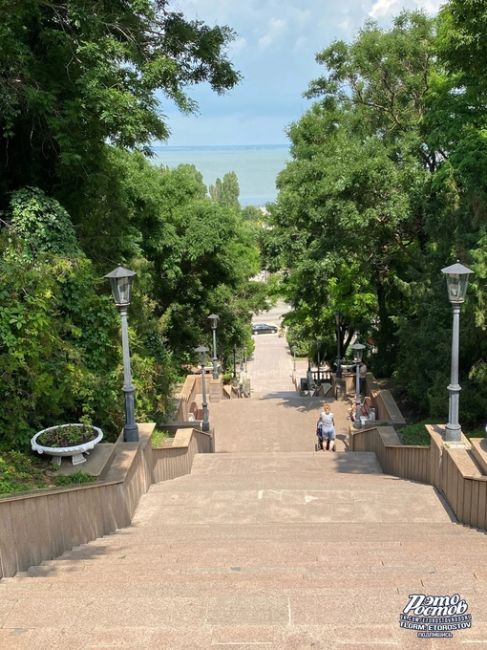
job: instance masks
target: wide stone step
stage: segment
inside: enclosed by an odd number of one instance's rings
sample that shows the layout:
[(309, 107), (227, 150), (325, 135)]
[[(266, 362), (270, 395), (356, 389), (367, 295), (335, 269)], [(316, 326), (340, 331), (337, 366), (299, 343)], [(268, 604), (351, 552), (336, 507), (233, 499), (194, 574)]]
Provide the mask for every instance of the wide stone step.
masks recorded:
[[(78, 561), (87, 565), (125, 564), (129, 561), (145, 561), (149, 558), (154, 562), (161, 562), (168, 570), (178, 566), (178, 570), (194, 567), (226, 567), (235, 566), (256, 567), (304, 567), (313, 566), (330, 560), (333, 564), (347, 569), (354, 566), (378, 567), (387, 566), (392, 567), (415, 566), (419, 564), (441, 564), (444, 558), (444, 551), (419, 542), (404, 546), (399, 543), (386, 542), (379, 546), (375, 543), (346, 545), (340, 544), (334, 545), (332, 553), (327, 545), (316, 542), (304, 544), (298, 550), (294, 544), (279, 541), (261, 542), (237, 542), (230, 549), (228, 544), (217, 544), (210, 548), (205, 543), (199, 542), (189, 545), (168, 543), (162, 544), (143, 544), (119, 548), (94, 546), (80, 549), (64, 554), (60, 559), (43, 562), (40, 566), (66, 566), (71, 562), (74, 567)], [(450, 565), (464, 565), (465, 555), (463, 545), (451, 544), (448, 551)], [(481, 551), (483, 547), (481, 541), (469, 546), (470, 552)]]
[(383, 474), (374, 452), (355, 452), (351, 453), (343, 452), (277, 452), (269, 453), (198, 454), (193, 461), (192, 475), (205, 476), (212, 474), (222, 477), (229, 476), (241, 476), (248, 477), (255, 474), (274, 472), (286, 476), (292, 476), (309, 473), (335, 472), (339, 474)]

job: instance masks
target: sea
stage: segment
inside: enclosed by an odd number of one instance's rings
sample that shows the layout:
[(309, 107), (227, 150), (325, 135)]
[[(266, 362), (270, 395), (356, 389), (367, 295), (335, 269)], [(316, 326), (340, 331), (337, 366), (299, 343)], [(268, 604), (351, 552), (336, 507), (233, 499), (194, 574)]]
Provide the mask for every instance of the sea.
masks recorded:
[(234, 171), (238, 178), (240, 190), (240, 202), (242, 206), (252, 205), (260, 207), (275, 201), (277, 194), (276, 183), (276, 177), (290, 159), (289, 145), (244, 145), (179, 147), (160, 145), (153, 147), (154, 155), (153, 162), (172, 168), (182, 164), (193, 164), (202, 174), (206, 185), (214, 184), (217, 178), (222, 178), (226, 173)]

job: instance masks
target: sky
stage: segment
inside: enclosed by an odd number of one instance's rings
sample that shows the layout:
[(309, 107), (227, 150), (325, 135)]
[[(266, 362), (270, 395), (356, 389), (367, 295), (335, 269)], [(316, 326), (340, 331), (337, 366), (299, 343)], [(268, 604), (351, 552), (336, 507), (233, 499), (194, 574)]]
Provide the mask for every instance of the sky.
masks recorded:
[(223, 95), (216, 95), (206, 84), (189, 88), (189, 95), (199, 103), (198, 115), (188, 117), (180, 114), (167, 98), (162, 98), (161, 109), (172, 133), (166, 144), (173, 146), (241, 145), (287, 144), (286, 128), (306, 111), (311, 103), (302, 96), (309, 82), (322, 74), (323, 69), (315, 61), (315, 55), (337, 39), (351, 41), (366, 19), (373, 19), (385, 27), (403, 9), (420, 9), (429, 14), (435, 14), (444, 0), (177, 0), (171, 0), (170, 9), (181, 11), (186, 18), (202, 20), (209, 25), (229, 25), (237, 34), (228, 51), (228, 55), (243, 77), (239, 85)]

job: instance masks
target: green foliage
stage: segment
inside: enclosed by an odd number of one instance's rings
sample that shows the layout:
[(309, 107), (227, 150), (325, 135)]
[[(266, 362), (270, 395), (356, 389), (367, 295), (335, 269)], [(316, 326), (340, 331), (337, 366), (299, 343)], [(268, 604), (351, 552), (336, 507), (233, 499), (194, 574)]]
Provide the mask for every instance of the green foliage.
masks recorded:
[(96, 438), (96, 433), (92, 427), (68, 425), (46, 431), (37, 438), (37, 441), (40, 445), (53, 448), (58, 447), (69, 447), (83, 444)]
[(211, 198), (219, 204), (226, 207), (230, 207), (239, 208), (239, 195), (240, 193), (237, 175), (233, 172), (230, 172), (225, 174), (222, 179), (217, 178), (215, 184), (209, 186), (209, 193)]
[(33, 456), (16, 451), (0, 451), (0, 496), (4, 496), (18, 492), (24, 492), (32, 489), (44, 487), (48, 486), (49, 480), (46, 475), (45, 464)]
[(69, 215), (55, 199), (48, 197), (41, 189), (29, 187), (14, 192), (10, 201), (11, 228), (13, 233), (23, 244), (24, 252), (27, 252), (33, 257), (43, 253), (51, 253), (67, 256), (75, 256), (81, 253)]
[(87, 484), (92, 483), (96, 481), (96, 477), (81, 471), (77, 471), (72, 474), (66, 475), (60, 475), (55, 477), (54, 481), (56, 486), (62, 487), (67, 486)]
[(155, 449), (164, 447), (165, 443), (170, 439), (174, 437), (174, 435), (166, 430), (160, 429), (155, 429), (151, 436), (151, 446)]
[(171, 98), (183, 112), (194, 111), (197, 105), (185, 93), (189, 86), (206, 81), (218, 93), (236, 85), (239, 77), (225, 55), (226, 47), (234, 35), (230, 28), (217, 26), (210, 27), (199, 21), (186, 20), (181, 13), (171, 11), (166, 0), (135, 0), (88, 3), (84, 0), (64, 0), (57, 2), (4, 0), (0, 9), (0, 77), (2, 81), (0, 92), (0, 164), (1, 168), (0, 197), (5, 202), (7, 192), (30, 184), (56, 194), (70, 210), (65, 199), (73, 194), (83, 196), (83, 187), (95, 170), (107, 141), (127, 149), (146, 144), (155, 138), (164, 139), (170, 133), (161, 112), (161, 97)]
[[(5, 407), (0, 415), (2, 441), (14, 445), (26, 445), (35, 431), (59, 423), (78, 420), (84, 415), (91, 416), (97, 423), (101, 421), (110, 433), (120, 428), (120, 418), (107, 416), (119, 400), (116, 372), (119, 361), (118, 351), (113, 343), (118, 331), (116, 312), (108, 296), (99, 294), (97, 287), (101, 281), (94, 273), (91, 263), (78, 251), (78, 257), (62, 257), (51, 252), (59, 239), (72, 245), (69, 220), (59, 205), (52, 201), (39, 202), (32, 224), (33, 239), (40, 244), (35, 258), (30, 254), (33, 249), (27, 229), (20, 228), (23, 237), (15, 236), (15, 225), (0, 236), (0, 270), (3, 279), (0, 295), (3, 307), (0, 314), (0, 370), (3, 379), (0, 385), (0, 395)], [(47, 231), (40, 237), (34, 223), (45, 223), (55, 214), (61, 214), (63, 229)], [(15, 198), (16, 218), (22, 225), (30, 220), (22, 221), (20, 193)], [(60, 232), (69, 233), (67, 238), (61, 237)], [(42, 205), (46, 209), (47, 219), (42, 211)]]
[(425, 427), (428, 424), (438, 424), (438, 422), (424, 421), (404, 426), (400, 428), (399, 435), (404, 445), (414, 445), (429, 446), (431, 439)]

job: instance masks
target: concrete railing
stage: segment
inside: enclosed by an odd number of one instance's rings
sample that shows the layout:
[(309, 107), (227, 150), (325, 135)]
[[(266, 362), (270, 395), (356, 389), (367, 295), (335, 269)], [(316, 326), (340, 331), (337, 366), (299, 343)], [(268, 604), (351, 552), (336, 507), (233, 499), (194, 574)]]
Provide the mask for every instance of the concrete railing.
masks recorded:
[(393, 427), (387, 426), (379, 426), (350, 433), (350, 451), (374, 451), (380, 464), (385, 473), (407, 479), (426, 483), (430, 483), (430, 447), (418, 446), (408, 446), (402, 445)]
[[(436, 487), (443, 495), (460, 523), (482, 529), (487, 529), (487, 477), (479, 468), (483, 463), (475, 461), (470, 453), (471, 446), (468, 440), (462, 435), (463, 448), (445, 446), (443, 435), (443, 427), (429, 425), (425, 427), (430, 434), (431, 446), (417, 446), (401, 445), (396, 433), (392, 427), (377, 427), (350, 433), (350, 450), (355, 451), (371, 451), (375, 453), (384, 472), (402, 478), (430, 484)], [(487, 457), (486, 445), (482, 445), (480, 440), (471, 441), (476, 449), (476, 454), (482, 451)]]
[(373, 405), (376, 411), (376, 419), (397, 426), (407, 424), (391, 392), (387, 389), (380, 388), (373, 374), (367, 372), (366, 379), (366, 394), (372, 398)]
[(175, 418), (176, 421), (188, 421), (191, 406), (196, 400), (196, 395), (201, 392), (201, 375), (188, 375), (185, 380), (179, 392), (174, 395), (174, 399), (177, 403), (177, 408)]
[(139, 429), (140, 439), (138, 443), (117, 443), (116, 451), (111, 463), (103, 478), (95, 483), (75, 487), (45, 490), (0, 499), (0, 578), (11, 576), (32, 566), (56, 557), (78, 545), (85, 543), (129, 525), (142, 495), (146, 493), (153, 482), (166, 480), (190, 473), (195, 453), (206, 453), (213, 450), (213, 439), (211, 435), (194, 429), (177, 432), (175, 440), (176, 445), (169, 449), (153, 450), (150, 443), (150, 436), (154, 428), (154, 424), (140, 424)]
[(155, 482), (160, 482), (176, 478), (190, 473), (194, 457), (198, 453), (211, 453), (213, 450), (213, 435), (194, 429), (178, 429), (174, 438), (172, 446), (152, 450), (153, 460), (153, 473)]
[[(487, 526), (487, 477), (481, 471), (469, 452), (470, 442), (465, 438), (462, 438), (466, 448), (449, 448), (444, 445), (441, 427), (428, 425), (427, 429), (431, 438), (431, 483), (442, 492), (455, 515), (461, 523), (485, 530)], [(471, 443), (480, 443), (480, 440), (472, 440)]]

